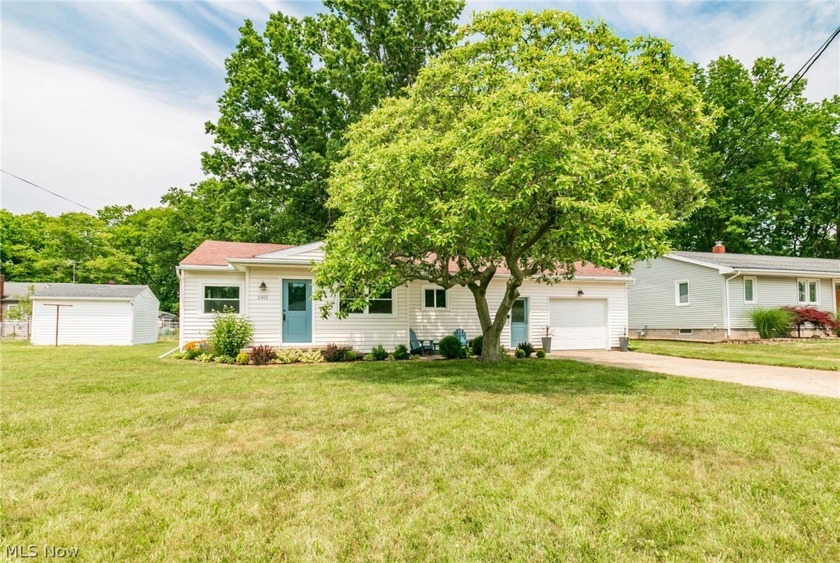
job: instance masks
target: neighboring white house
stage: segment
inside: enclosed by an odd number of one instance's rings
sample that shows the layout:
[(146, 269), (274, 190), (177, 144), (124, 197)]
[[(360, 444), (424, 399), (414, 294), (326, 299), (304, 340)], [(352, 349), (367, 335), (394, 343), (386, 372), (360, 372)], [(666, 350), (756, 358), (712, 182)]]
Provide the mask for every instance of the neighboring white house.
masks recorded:
[(32, 298), (32, 326), (31, 343), (37, 345), (71, 344), (76, 345), (128, 345), (157, 342), (158, 333), (158, 314), (159, 302), (147, 285), (109, 285), (56, 283), (36, 290)]
[[(180, 345), (207, 337), (213, 323), (213, 312), (228, 307), (251, 319), (254, 327), (253, 343), (276, 346), (319, 347), (332, 343), (348, 345), (363, 353), (379, 343), (392, 350), (398, 344), (409, 344), (409, 330), (413, 329), (420, 339), (439, 339), (462, 327), (470, 338), (482, 334), (471, 291), (459, 286), (445, 290), (427, 282), (417, 281), (393, 289), (390, 293), (372, 302), (366, 311), (340, 319), (333, 315), (323, 319), (320, 313), (321, 302), (312, 302), (313, 277), (311, 266), (323, 259), (320, 242), (301, 246), (205, 241), (179, 264), (178, 271), (180, 282)], [(520, 288), (521, 297), (514, 306), (502, 336), (502, 344), (514, 347), (520, 342), (529, 341), (538, 346), (544, 325), (554, 327), (552, 349), (606, 349), (617, 346), (627, 330), (627, 285), (633, 279), (616, 271), (585, 265), (578, 267), (576, 279), (550, 285), (527, 281)], [(491, 310), (495, 310), (503, 296), (506, 275), (500, 272), (487, 294)], [(332, 300), (333, 312), (337, 311), (338, 297)]]
[(840, 260), (808, 258), (748, 255), (727, 253), (720, 242), (711, 252), (674, 252), (655, 260), (637, 263), (632, 272), (636, 282), (629, 289), (629, 312), (631, 337), (643, 332), (647, 337), (688, 338), (719, 340), (730, 338), (758, 338), (749, 316), (750, 310), (756, 307), (808, 306), (836, 314), (840, 297)]

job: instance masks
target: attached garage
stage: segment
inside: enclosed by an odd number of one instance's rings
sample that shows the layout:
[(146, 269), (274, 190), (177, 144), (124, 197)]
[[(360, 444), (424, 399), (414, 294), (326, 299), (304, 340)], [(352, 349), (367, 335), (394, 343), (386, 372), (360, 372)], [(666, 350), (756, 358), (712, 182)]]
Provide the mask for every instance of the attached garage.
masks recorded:
[(147, 285), (51, 284), (36, 291), (32, 298), (32, 324), (31, 343), (37, 345), (130, 345), (156, 342), (158, 335), (158, 316), (159, 302)]
[(609, 349), (608, 310), (608, 299), (580, 299), (554, 298), (549, 300), (549, 322), (553, 331), (552, 350)]

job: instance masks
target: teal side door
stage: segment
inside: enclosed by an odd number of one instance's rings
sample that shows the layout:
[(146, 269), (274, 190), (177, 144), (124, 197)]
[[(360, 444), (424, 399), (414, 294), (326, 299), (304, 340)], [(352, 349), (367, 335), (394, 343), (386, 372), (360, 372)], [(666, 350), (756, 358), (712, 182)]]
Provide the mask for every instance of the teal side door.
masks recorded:
[(511, 336), (511, 346), (515, 348), (522, 342), (527, 342), (529, 333), (528, 326), (528, 301), (526, 298), (516, 299), (511, 310), (511, 324), (510, 328)]
[(283, 319), (282, 334), (284, 343), (312, 343), (311, 280), (284, 280), (282, 304), (283, 308)]

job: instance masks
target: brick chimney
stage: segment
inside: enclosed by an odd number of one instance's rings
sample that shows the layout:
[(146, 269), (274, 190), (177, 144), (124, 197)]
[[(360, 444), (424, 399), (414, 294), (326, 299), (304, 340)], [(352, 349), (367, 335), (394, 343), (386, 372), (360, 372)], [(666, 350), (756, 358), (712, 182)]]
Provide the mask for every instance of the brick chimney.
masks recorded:
[(712, 249), (713, 254), (714, 253), (725, 253), (726, 249), (722, 242), (723, 241), (716, 241), (715, 245)]

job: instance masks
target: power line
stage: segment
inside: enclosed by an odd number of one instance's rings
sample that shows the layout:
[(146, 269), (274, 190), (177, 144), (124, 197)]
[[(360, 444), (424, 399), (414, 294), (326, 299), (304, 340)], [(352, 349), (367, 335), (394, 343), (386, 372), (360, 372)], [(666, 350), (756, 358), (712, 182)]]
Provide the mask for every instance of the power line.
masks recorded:
[(2, 169), (0, 169), (0, 173), (1, 172), (19, 180), (34, 187), (50, 194), (94, 213), (97, 213), (94, 209), (79, 203), (57, 193), (43, 187), (33, 182)]
[[(784, 99), (802, 79), (840, 33), (840, 27), (837, 27), (830, 35), (817, 49), (800, 68), (785, 84), (776, 94), (745, 126), (743, 134), (747, 134), (752, 129), (754, 130), (742, 141), (745, 146), (758, 132), (760, 128), (781, 105), (784, 101)], [(757, 120), (768, 111), (770, 110), (764, 118), (756, 124)], [(734, 153), (730, 153), (725, 162), (727, 164)]]

